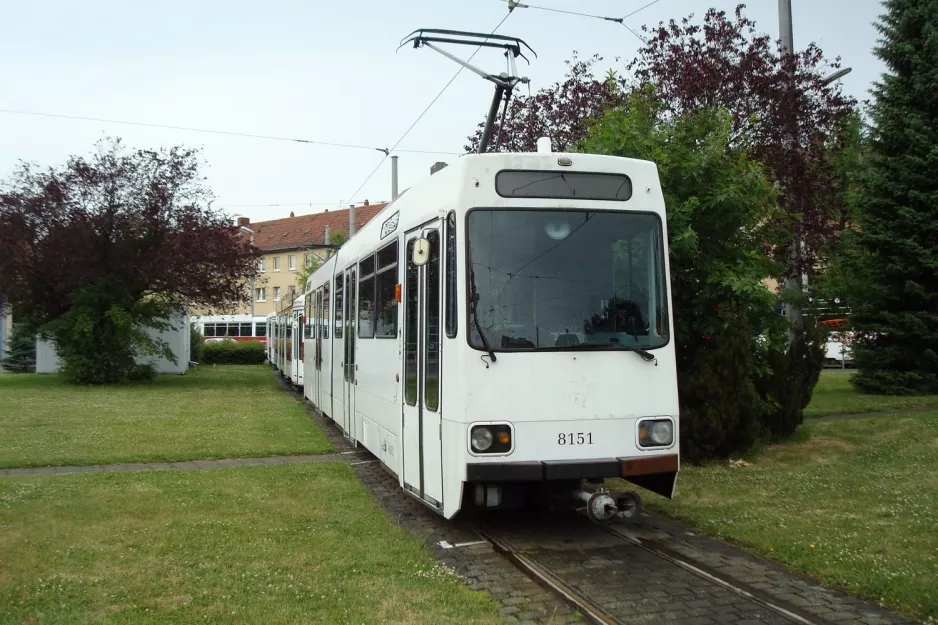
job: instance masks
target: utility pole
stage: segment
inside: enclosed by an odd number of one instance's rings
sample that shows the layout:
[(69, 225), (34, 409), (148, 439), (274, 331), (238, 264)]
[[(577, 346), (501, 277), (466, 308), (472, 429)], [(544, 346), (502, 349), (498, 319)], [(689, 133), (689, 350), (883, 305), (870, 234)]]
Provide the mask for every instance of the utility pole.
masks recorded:
[[(780, 39), (780, 56), (784, 64), (786, 57), (794, 54), (791, 0), (778, 0), (779, 35)], [(804, 287), (802, 280), (800, 265), (801, 257), (802, 238), (800, 234), (791, 241), (789, 253), (790, 268), (796, 269), (796, 275), (787, 277), (785, 281), (785, 287), (787, 291), (802, 291)], [(803, 324), (801, 307), (795, 303), (787, 303), (786, 308), (786, 317), (800, 329)], [(792, 150), (797, 149), (797, 121), (793, 117), (790, 121), (790, 137)], [(790, 78), (789, 88), (794, 89), (794, 77), (793, 74)], [(789, 96), (795, 95), (790, 92)]]
[(391, 156), (391, 197), (392, 201), (398, 198), (398, 156), (396, 155)]
[[(253, 274), (252, 275), (250, 285), (250, 312), (252, 319), (251, 323), (253, 324), (253, 319), (255, 312), (255, 290), (254, 286), (255, 284)], [(250, 239), (251, 247), (254, 248), (254, 232), (252, 229), (245, 226), (240, 226), (240, 230), (246, 232), (250, 233)], [(253, 331), (253, 325), (252, 326), (252, 333)]]

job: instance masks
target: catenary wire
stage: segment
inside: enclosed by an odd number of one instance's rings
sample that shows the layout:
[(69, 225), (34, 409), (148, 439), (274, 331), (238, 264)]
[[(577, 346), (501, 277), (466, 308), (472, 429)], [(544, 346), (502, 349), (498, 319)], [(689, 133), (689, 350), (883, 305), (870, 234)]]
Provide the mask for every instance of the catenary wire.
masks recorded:
[[(184, 131), (259, 139), (291, 142), (324, 146), (378, 151), (385, 152), (386, 148), (362, 145), (269, 135), (258, 134), (234, 131), (229, 131), (169, 125), (102, 118), (7, 109), (0, 109), (0, 113), (84, 121), (88, 121)], [(396, 151), (409, 153), (442, 154), (460, 154), (456, 152), (409, 149), (395, 150)]]

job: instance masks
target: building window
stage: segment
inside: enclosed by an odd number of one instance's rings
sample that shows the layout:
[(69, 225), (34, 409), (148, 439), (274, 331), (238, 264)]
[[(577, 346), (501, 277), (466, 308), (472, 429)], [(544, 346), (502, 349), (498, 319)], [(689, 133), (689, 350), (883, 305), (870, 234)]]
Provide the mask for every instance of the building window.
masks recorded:
[(377, 324), (375, 336), (388, 338), (397, 336), (398, 311), (395, 295), (395, 288), (398, 283), (398, 243), (395, 241), (378, 252), (377, 257), (378, 263), (377, 272)]
[(255, 299), (257, 302), (261, 302), (265, 301), (265, 288), (256, 288), (255, 291)]
[(280, 269), (280, 258), (279, 256), (275, 256), (274, 258), (273, 256), (273, 267), (274, 271), (279, 271)]
[(258, 271), (263, 272), (265, 271), (265, 262), (263, 258), (259, 258), (261, 259), (258, 259)]
[(290, 270), (294, 270), (296, 269), (295, 264), (295, 256), (293, 255), (288, 255), (288, 269)]
[(312, 265), (313, 261), (313, 256), (311, 253), (307, 253), (306, 255), (305, 253), (304, 263), (306, 267), (308, 267)]
[(279, 302), (280, 298), (280, 287), (274, 287), (274, 300)]

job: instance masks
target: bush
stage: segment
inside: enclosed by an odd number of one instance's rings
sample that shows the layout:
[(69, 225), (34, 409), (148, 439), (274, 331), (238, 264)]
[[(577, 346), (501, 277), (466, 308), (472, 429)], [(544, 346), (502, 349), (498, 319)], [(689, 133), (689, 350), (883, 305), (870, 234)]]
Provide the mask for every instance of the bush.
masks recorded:
[(197, 363), (201, 362), (203, 355), (204, 338), (201, 332), (191, 326), (190, 331), (190, 360)]
[(204, 343), (202, 350), (202, 364), (238, 364), (247, 365), (264, 363), (266, 355), (264, 343), (257, 341), (246, 341), (242, 342), (226, 342)]
[(13, 327), (7, 349), (6, 354), (0, 354), (0, 364), (5, 369), (12, 372), (31, 372), (35, 371), (36, 349), (36, 337), (31, 327), (24, 323), (17, 323)]

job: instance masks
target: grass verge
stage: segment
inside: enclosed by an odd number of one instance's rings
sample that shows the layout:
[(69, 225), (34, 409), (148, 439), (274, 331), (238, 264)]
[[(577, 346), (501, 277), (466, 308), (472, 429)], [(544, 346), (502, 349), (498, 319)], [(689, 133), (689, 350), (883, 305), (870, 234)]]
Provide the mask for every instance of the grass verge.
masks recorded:
[(249, 366), (202, 367), (183, 376), (159, 376), (155, 381), (114, 387), (84, 387), (68, 385), (59, 376), (27, 374), (0, 377), (0, 468), (75, 464), (80, 465), (126, 462), (176, 461), (214, 458), (326, 453), (334, 450), (318, 427), (306, 416), (301, 406), (283, 393), (269, 367)]
[(863, 394), (856, 390), (848, 381), (855, 371), (848, 370), (826, 370), (821, 372), (819, 381), (813, 392), (812, 399), (804, 412), (806, 417), (811, 417), (841, 414), (854, 414), (871, 412), (917, 408), (928, 406), (938, 406), (938, 395), (914, 396), (887, 396)]
[(922, 618), (938, 616), (938, 498), (938, 411), (887, 417), (818, 422), (802, 426), (796, 441), (770, 446), (735, 469), (726, 463), (682, 468), (674, 502), (646, 493), (648, 506), (694, 525), (709, 535), (734, 542), (851, 593)]
[(0, 622), (85, 623), (492, 623), (501, 622), (496, 607), (487, 594), (470, 591), (459, 579), (437, 568), (422, 546), (391, 521), (344, 463), (321, 463), (190, 471), (66, 475), (0, 479)]

